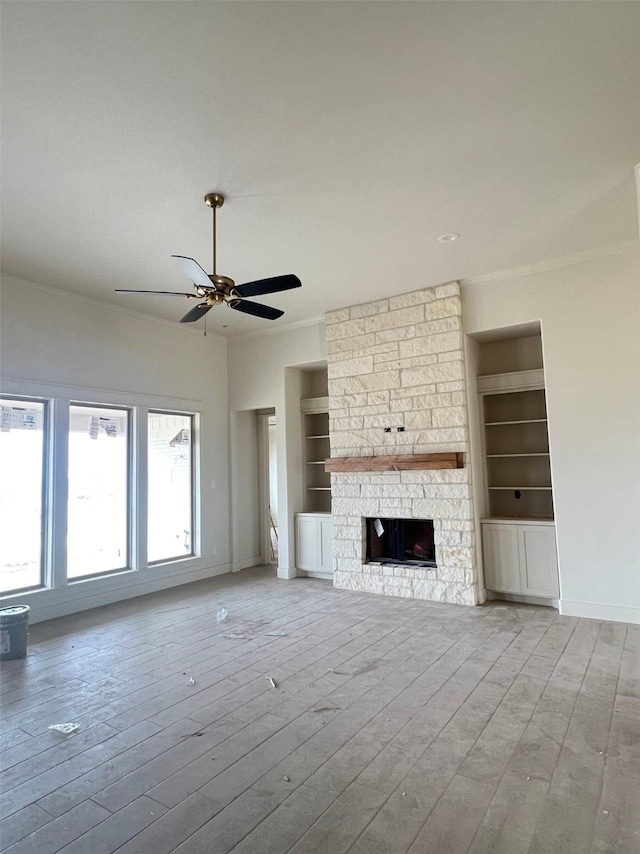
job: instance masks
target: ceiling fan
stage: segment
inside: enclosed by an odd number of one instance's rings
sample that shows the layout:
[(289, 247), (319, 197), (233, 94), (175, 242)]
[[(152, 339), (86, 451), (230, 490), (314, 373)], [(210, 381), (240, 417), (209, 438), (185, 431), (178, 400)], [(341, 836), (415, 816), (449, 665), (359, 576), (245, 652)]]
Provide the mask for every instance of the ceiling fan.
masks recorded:
[(205, 203), (213, 210), (213, 274), (208, 274), (193, 258), (177, 255), (170, 256), (176, 259), (187, 276), (193, 282), (195, 293), (123, 289), (116, 289), (116, 292), (130, 293), (160, 294), (202, 300), (181, 318), (180, 323), (189, 323), (199, 320), (213, 307), (224, 304), (233, 309), (258, 317), (270, 320), (274, 320), (284, 315), (283, 311), (261, 303), (248, 301), (244, 298), (269, 294), (300, 287), (302, 283), (298, 277), (292, 274), (273, 277), (249, 282), (236, 286), (234, 280), (216, 273), (216, 210), (224, 204), (224, 195), (217, 193), (208, 193), (204, 198)]

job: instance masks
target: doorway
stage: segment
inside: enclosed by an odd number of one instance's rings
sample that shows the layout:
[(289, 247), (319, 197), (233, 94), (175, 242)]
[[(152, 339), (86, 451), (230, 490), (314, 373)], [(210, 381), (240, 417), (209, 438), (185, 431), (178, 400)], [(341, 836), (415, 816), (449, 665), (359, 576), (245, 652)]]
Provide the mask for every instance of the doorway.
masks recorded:
[(279, 525), (277, 468), (276, 423), (275, 410), (260, 410), (258, 414), (259, 420), (259, 457), (261, 508), (261, 531), (262, 551), (264, 562), (278, 566), (279, 550), (278, 545)]

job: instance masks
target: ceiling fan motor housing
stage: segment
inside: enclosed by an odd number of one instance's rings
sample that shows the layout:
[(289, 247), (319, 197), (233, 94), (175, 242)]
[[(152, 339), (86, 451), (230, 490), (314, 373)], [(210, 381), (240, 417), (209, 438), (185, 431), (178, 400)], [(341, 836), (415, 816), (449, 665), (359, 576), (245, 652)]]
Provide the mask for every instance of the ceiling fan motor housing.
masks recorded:
[(217, 274), (208, 274), (209, 278), (211, 281), (217, 292), (224, 294), (226, 296), (230, 295), (235, 284), (234, 280), (228, 277)]

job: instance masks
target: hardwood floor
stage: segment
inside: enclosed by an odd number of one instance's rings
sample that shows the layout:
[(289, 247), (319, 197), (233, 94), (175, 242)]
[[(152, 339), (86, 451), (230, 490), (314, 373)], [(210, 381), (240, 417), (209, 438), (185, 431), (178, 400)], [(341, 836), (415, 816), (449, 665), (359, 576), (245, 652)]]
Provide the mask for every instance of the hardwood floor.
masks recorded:
[[(205, 854), (343, 854), (533, 854), (640, 853), (640, 627), (558, 616), (552, 609), (497, 603), (477, 609), (340, 591), (316, 579), (276, 580), (273, 570), (259, 568), (32, 626), (27, 660), (2, 663), (3, 759), (0, 841), (6, 854)], [(68, 736), (48, 729), (50, 723), (78, 723), (78, 731)], [(228, 618), (218, 624), (216, 611), (226, 607)]]

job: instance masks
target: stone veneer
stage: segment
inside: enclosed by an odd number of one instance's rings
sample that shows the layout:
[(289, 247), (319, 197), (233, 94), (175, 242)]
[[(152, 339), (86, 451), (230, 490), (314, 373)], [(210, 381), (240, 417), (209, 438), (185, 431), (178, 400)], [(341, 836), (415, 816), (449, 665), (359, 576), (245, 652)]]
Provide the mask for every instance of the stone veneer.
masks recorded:
[[(332, 312), (326, 315), (331, 455), (335, 457), (462, 451), (466, 455), (463, 469), (360, 473), (335, 473), (331, 475), (334, 585), (341, 588), (471, 605), (477, 602), (471, 475), (468, 463), (468, 428), (459, 283), (450, 283)], [(437, 570), (365, 563), (365, 517), (381, 517), (434, 519)]]

